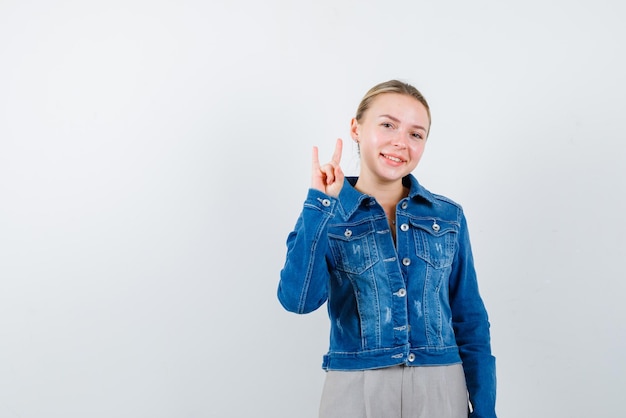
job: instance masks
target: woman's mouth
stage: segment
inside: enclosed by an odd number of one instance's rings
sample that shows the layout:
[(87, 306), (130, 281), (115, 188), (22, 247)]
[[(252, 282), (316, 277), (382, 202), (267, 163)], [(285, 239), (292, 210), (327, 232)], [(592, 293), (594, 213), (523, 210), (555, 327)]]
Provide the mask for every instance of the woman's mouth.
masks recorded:
[(381, 154), (383, 157), (391, 161), (398, 163), (404, 162), (401, 158), (389, 155), (383, 154)]

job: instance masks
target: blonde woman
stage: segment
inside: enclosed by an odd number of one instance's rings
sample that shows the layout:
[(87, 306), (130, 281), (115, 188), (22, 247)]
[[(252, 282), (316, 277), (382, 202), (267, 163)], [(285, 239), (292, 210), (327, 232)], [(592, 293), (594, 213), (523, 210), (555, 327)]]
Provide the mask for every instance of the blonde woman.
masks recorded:
[(337, 140), (334, 155), (328, 163), (320, 165), (317, 147), (313, 148), (311, 187), (295, 227), (287, 238), (287, 256), (278, 287), (278, 298), (286, 310), (302, 314), (310, 312), (327, 303), (330, 320), (330, 347), (323, 359), (323, 367), (327, 372), (319, 412), (320, 418), (462, 418), (495, 418), (495, 359), (491, 354), (488, 316), (479, 292), (466, 221), (461, 206), (449, 199), (426, 190), (412, 174), (423, 154), (431, 124), (430, 110), (427, 101), (415, 87), (395, 79), (375, 86), (366, 93), (351, 122), (350, 135), (358, 145), (361, 162), (359, 177), (345, 177), (341, 168), (342, 140)]

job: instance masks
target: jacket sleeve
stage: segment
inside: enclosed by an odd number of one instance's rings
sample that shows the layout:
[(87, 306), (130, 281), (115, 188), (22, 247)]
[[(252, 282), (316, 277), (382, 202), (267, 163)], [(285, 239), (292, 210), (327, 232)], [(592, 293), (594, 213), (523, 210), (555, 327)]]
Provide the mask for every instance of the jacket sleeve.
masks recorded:
[(450, 301), (453, 325), (458, 346), (463, 364), (470, 401), (472, 408), (471, 418), (495, 418), (496, 386), (495, 359), (491, 352), (490, 333), (490, 326), (487, 312), (479, 292), (466, 219), (461, 211), (461, 219), (457, 252), (452, 269), (450, 280)]
[(321, 306), (328, 299), (328, 288), (329, 272), (326, 260), (326, 255), (328, 248), (327, 230), (326, 226), (337, 205), (337, 199), (314, 189), (310, 189), (302, 211), (296, 223), (295, 229), (290, 233), (287, 239), (287, 252), (285, 264), (280, 274), (280, 280), (277, 293), (279, 301), (286, 310), (301, 314), (312, 312)]

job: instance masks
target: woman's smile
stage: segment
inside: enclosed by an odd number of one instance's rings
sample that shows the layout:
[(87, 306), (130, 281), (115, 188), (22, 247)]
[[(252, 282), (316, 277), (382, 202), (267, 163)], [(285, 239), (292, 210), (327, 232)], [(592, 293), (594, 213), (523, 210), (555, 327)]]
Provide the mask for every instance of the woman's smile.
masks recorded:
[(386, 159), (392, 162), (400, 164), (400, 163), (404, 163), (407, 162), (403, 159), (399, 157), (388, 154), (381, 153), (380, 155)]

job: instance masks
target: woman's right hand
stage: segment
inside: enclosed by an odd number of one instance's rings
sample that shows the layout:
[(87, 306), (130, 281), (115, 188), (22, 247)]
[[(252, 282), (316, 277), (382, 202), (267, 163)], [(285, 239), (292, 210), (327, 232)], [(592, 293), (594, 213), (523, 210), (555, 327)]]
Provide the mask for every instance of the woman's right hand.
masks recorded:
[(311, 188), (318, 190), (330, 196), (337, 197), (343, 185), (344, 179), (344, 174), (340, 166), (340, 162), (342, 154), (342, 146), (343, 144), (341, 139), (337, 139), (334, 153), (330, 162), (320, 166), (317, 147), (313, 147), (312, 160), (312, 175)]

